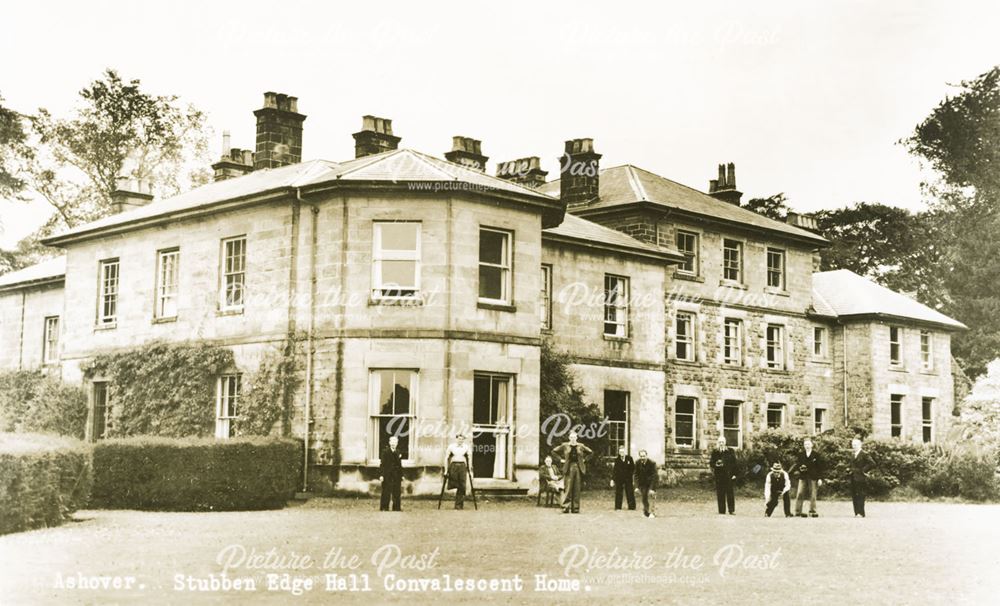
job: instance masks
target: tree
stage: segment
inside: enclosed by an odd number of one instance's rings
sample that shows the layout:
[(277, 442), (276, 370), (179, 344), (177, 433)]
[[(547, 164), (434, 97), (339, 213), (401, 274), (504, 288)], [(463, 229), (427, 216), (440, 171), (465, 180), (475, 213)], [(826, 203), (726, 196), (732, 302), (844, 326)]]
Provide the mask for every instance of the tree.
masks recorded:
[(957, 85), (958, 93), (943, 100), (903, 143), (914, 154), (930, 165), (939, 177), (939, 181), (923, 184), (932, 201), (940, 232), (939, 241), (942, 245), (939, 275), (949, 295), (943, 310), (967, 324), (971, 330), (957, 335), (953, 341), (953, 352), (972, 378), (985, 372), (986, 364), (1000, 355), (1000, 292), (996, 289), (1000, 281), (1000, 241), (996, 238), (1000, 231), (1000, 65), (972, 80)]
[(28, 151), (25, 147), (27, 135), (24, 123), (20, 114), (3, 106), (4, 99), (0, 95), (0, 199), (8, 199), (19, 198), (26, 185), (19, 175), (18, 160)]
[(157, 96), (142, 91), (139, 80), (124, 81), (114, 69), (107, 69), (101, 79), (94, 81), (79, 93), (83, 102), (69, 118), (56, 118), (43, 108), (30, 120), (36, 137), (38, 150), (26, 172), (29, 186), (50, 204), (56, 212), (52, 220), (42, 228), (43, 235), (61, 227), (70, 227), (97, 219), (111, 213), (111, 195), (118, 187), (120, 178), (148, 184), (151, 191), (159, 196), (172, 195), (193, 184), (204, 182), (207, 177), (207, 142), (203, 113), (190, 105), (182, 104), (176, 96)]
[(767, 217), (784, 222), (790, 209), (787, 204), (787, 199), (784, 193), (778, 193), (766, 198), (753, 198), (741, 204), (742, 207)]
[[(596, 453), (602, 453), (606, 451), (608, 441), (604, 415), (598, 407), (584, 400), (584, 393), (578, 386), (572, 371), (569, 367), (570, 361), (568, 354), (559, 351), (546, 341), (541, 347), (540, 376), (540, 415), (539, 454), (544, 457), (555, 446), (565, 441), (570, 427), (582, 429), (580, 439), (593, 449)], [(583, 435), (592, 431), (600, 435)]]
[(933, 307), (940, 307), (949, 299), (939, 276), (939, 269), (942, 251), (938, 221), (933, 212), (913, 213), (905, 209), (878, 203), (858, 203), (850, 207), (820, 211), (815, 214), (821, 234), (831, 242), (831, 246), (821, 250), (821, 270), (847, 269), (873, 280), (893, 290), (909, 294), (918, 300)]

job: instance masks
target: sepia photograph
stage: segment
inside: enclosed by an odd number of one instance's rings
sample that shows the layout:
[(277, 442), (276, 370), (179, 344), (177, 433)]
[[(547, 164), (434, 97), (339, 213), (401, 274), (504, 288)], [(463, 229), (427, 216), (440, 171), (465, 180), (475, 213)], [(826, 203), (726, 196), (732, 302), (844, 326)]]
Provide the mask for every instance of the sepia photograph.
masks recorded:
[(1000, 5), (986, 0), (619, 2), (413, 2), (37, 0), (0, 8), (0, 605), (204, 604), (995, 604), (1000, 598), (1000, 15)]

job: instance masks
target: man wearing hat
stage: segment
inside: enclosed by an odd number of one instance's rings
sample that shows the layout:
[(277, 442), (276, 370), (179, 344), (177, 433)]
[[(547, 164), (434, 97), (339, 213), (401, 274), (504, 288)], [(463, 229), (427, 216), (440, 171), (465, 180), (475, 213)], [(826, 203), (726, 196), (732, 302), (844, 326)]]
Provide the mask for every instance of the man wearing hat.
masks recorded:
[(791, 508), (791, 501), (789, 492), (791, 484), (788, 474), (784, 471), (780, 462), (775, 462), (771, 467), (771, 472), (766, 476), (765, 483), (764, 492), (766, 507), (765, 512), (766, 518), (771, 516), (778, 503), (779, 498), (783, 501), (783, 505), (785, 517), (792, 517)]

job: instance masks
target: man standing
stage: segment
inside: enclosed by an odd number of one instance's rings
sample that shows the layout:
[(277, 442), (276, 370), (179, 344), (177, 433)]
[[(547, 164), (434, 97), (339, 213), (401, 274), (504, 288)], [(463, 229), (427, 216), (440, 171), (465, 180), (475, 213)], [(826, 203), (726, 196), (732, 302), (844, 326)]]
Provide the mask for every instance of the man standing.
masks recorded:
[(615, 488), (615, 510), (622, 510), (623, 494), (627, 500), (628, 510), (635, 510), (636, 506), (633, 491), (633, 476), (635, 472), (635, 463), (632, 457), (627, 454), (625, 446), (620, 446), (618, 450), (618, 456), (615, 460), (613, 468), (613, 478), (611, 481), (611, 487)]
[(817, 490), (822, 484), (821, 476), (822, 470), (822, 461), (817, 453), (813, 449), (813, 444), (810, 438), (805, 438), (803, 442), (803, 449), (799, 454), (794, 468), (798, 475), (798, 483), (796, 497), (796, 505), (795, 514), (799, 517), (807, 517), (802, 511), (804, 501), (807, 489), (809, 493), (810, 503), (809, 517), (818, 517), (816, 510)]
[(566, 488), (563, 498), (563, 513), (579, 513), (581, 485), (582, 479), (586, 472), (586, 458), (593, 453), (591, 449), (577, 441), (579, 435), (572, 430), (569, 434), (569, 441), (557, 447), (553, 451), (563, 462), (563, 476)]
[(867, 474), (874, 466), (874, 462), (867, 452), (862, 451), (862, 441), (859, 437), (855, 437), (852, 441), (852, 446), (853, 454), (850, 467), (851, 471), (850, 485), (855, 516), (865, 517), (865, 503), (867, 484)]
[(655, 490), (657, 486), (658, 478), (658, 473), (657, 466), (652, 460), (648, 459), (646, 450), (639, 450), (639, 459), (635, 466), (635, 477), (636, 491), (640, 492), (644, 509), (644, 515), (648, 518), (655, 518), (654, 508), (655, 502)]
[(710, 464), (714, 477), (717, 497), (718, 513), (725, 516), (727, 505), (730, 516), (735, 514), (735, 505), (734, 486), (736, 461), (734, 452), (727, 446), (727, 442), (724, 436), (720, 436), (717, 442), (717, 447), (711, 452)]
[(380, 455), (380, 481), (382, 485), (380, 511), (389, 511), (390, 499), (392, 500), (392, 511), (401, 511), (400, 501), (401, 493), (402, 467), (402, 454), (398, 447), (398, 436), (391, 436), (387, 447), (383, 449)]

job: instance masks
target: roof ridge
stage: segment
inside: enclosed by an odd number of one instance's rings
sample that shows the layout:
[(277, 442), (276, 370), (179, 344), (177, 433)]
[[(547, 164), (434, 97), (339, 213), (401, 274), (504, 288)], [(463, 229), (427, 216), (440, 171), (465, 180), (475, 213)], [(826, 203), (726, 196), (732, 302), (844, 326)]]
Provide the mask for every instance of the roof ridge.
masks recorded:
[(357, 166), (353, 166), (336, 176), (338, 180), (352, 173), (368, 167), (376, 163), (405, 151), (401, 149), (397, 149), (359, 158), (355, 158), (355, 160), (366, 160), (363, 162), (359, 162)]
[[(456, 181), (460, 180), (458, 176), (453, 174), (450, 174), (446, 171), (434, 165), (428, 158), (434, 158), (431, 156), (427, 156), (421, 152), (415, 151), (417, 150), (406, 149), (411, 155), (434, 171), (445, 176), (449, 180)], [(434, 160), (438, 160), (435, 157)]]
[(636, 172), (636, 167), (628, 163), (626, 166), (628, 173), (630, 184), (634, 191), (638, 200), (641, 201), (648, 201), (649, 199), (645, 189), (640, 180)]

